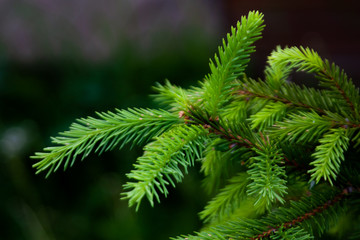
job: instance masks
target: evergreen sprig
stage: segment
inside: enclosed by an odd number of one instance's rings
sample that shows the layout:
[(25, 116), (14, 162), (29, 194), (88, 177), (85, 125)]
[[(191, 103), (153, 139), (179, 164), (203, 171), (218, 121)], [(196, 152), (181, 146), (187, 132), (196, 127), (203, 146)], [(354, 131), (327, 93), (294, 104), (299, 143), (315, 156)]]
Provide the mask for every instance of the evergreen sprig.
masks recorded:
[(270, 238), (271, 239), (312, 239), (316, 236), (320, 235), (327, 230), (343, 211), (342, 206), (346, 199), (348, 193), (342, 192), (334, 192), (330, 190), (326, 190), (321, 194), (311, 192), (306, 196), (297, 201), (291, 201), (289, 207), (280, 207), (267, 215), (257, 219), (246, 219), (240, 218), (213, 225), (194, 235), (185, 235), (174, 239), (180, 240), (221, 239), (248, 239), (257, 240)]
[(290, 113), (287, 118), (282, 121), (277, 123), (271, 130), (271, 134), (277, 137), (283, 141), (287, 141), (293, 143), (299, 143), (316, 142), (320, 138), (322, 134), (329, 130), (332, 126), (332, 122), (316, 113), (317, 112), (302, 112), (296, 113)]
[(269, 127), (274, 125), (275, 123), (281, 119), (286, 116), (286, 111), (288, 107), (287, 105), (281, 102), (271, 102), (273, 103), (269, 103), (262, 109), (255, 114), (251, 116), (250, 116), (249, 120), (251, 121), (253, 130), (254, 129), (258, 129), (260, 132)]
[(204, 93), (203, 98), (203, 102), (207, 111), (215, 116), (223, 104), (229, 101), (234, 82), (244, 71), (250, 59), (250, 53), (255, 52), (255, 47), (251, 45), (257, 40), (261, 38), (261, 33), (264, 27), (263, 22), (263, 14), (256, 12), (250, 12), (247, 17), (243, 17), (236, 27), (231, 27), (231, 34), (227, 34), (227, 41), (223, 40), (223, 46), (219, 46), (219, 56), (215, 55), (214, 60), (210, 60), (210, 68), (211, 74), (205, 77), (203, 84)]
[[(228, 152), (220, 151), (221, 146), (224, 145), (224, 141), (216, 139), (208, 145), (204, 152), (204, 156), (201, 160), (201, 171), (204, 175), (204, 178), (202, 184), (206, 192), (210, 194), (217, 191), (221, 185), (224, 178), (227, 179), (229, 176), (229, 171), (233, 166), (233, 162), (231, 162), (231, 156)], [(225, 141), (225, 145), (227, 148), (228, 143)]]
[(320, 145), (317, 146), (313, 156), (316, 159), (309, 164), (315, 167), (309, 171), (313, 180), (316, 180), (318, 183), (322, 177), (323, 178), (333, 184), (332, 180), (336, 179), (337, 175), (340, 171), (341, 162), (345, 160), (344, 153), (348, 149), (349, 143), (348, 132), (343, 128), (338, 128), (334, 129), (331, 129), (329, 133), (325, 134), (319, 141)]
[(237, 208), (241, 205), (242, 201), (246, 198), (246, 194), (247, 186), (251, 180), (246, 172), (242, 172), (235, 176), (230, 179), (228, 184), (217, 194), (215, 198), (210, 201), (202, 212), (200, 212), (200, 217), (205, 223), (210, 222), (220, 222), (234, 213)]
[(121, 149), (125, 144), (130, 143), (133, 145), (137, 144), (141, 144), (162, 133), (168, 129), (173, 125), (181, 121), (177, 115), (163, 110), (145, 109), (139, 109), (135, 108), (126, 110), (116, 110), (116, 112), (97, 113), (99, 118), (88, 117), (80, 119), (71, 125), (70, 130), (62, 133), (57, 137), (51, 139), (56, 146), (44, 148), (44, 152), (39, 152), (31, 158), (41, 160), (32, 166), (37, 168), (37, 173), (44, 171), (48, 171), (47, 177), (51, 172), (55, 172), (63, 163), (64, 170), (72, 166), (79, 155), (83, 159), (92, 152), (97, 152), (101, 153), (104, 151), (110, 150), (119, 145)]
[(240, 84), (239, 94), (244, 98), (257, 98), (266, 100), (270, 100), (283, 103), (297, 108), (312, 110), (324, 115), (325, 111), (336, 112), (341, 112), (342, 107), (335, 99), (328, 95), (328, 91), (320, 90), (303, 86), (299, 86), (295, 84), (290, 82), (283, 85), (278, 89), (274, 89), (269, 82), (260, 80), (259, 81), (249, 78), (244, 78)]
[[(359, 91), (354, 85), (344, 72), (344, 71), (334, 64), (330, 64), (328, 60), (324, 60), (313, 50), (309, 48), (298, 47), (292, 47), (283, 49), (279, 48), (273, 52), (269, 58), (270, 65), (275, 65), (280, 66), (285, 64), (289, 64), (289, 67), (302, 71), (313, 73), (316, 73), (320, 81), (320, 85), (333, 90), (328, 93), (339, 100), (343, 100), (344, 102), (343, 107), (349, 108), (353, 114), (349, 115), (358, 120), (359, 118), (359, 114), (358, 110), (360, 97), (359, 95)], [(285, 76), (290, 72), (286, 69), (284, 74)]]
[(254, 148), (257, 155), (251, 158), (252, 163), (249, 167), (248, 173), (251, 180), (251, 182), (248, 186), (247, 194), (256, 198), (254, 206), (259, 209), (270, 209), (273, 203), (278, 202), (283, 204), (285, 201), (283, 197), (287, 194), (287, 189), (285, 177), (286, 175), (284, 167), (280, 165), (284, 163), (282, 154), (280, 148), (279, 150), (275, 144), (269, 143), (271, 142), (266, 140), (258, 144), (258, 148)]
[(178, 110), (178, 111), (186, 109), (192, 101), (190, 99), (190, 94), (188, 90), (183, 89), (183, 88), (172, 85), (169, 81), (166, 81), (164, 85), (162, 85), (158, 83), (153, 89), (159, 93), (155, 95), (153, 95), (155, 101), (162, 105), (167, 106), (173, 109), (174, 110)]
[[(142, 199), (146, 198), (152, 206), (161, 199), (161, 194), (167, 196), (169, 192), (169, 187), (181, 182), (188, 169), (199, 162), (199, 170), (205, 176), (202, 185), (212, 197), (199, 216), (206, 226), (201, 231), (187, 236), (180, 236), (174, 239), (253, 239), (282, 239), (287, 240), (320, 239), (334, 224), (339, 226), (331, 231), (344, 231), (338, 219), (347, 218), (354, 232), (348, 235), (351, 240), (359, 236), (360, 165), (357, 157), (360, 141), (359, 91), (342, 69), (322, 58), (312, 49), (301, 47), (278, 48), (269, 56), (263, 79), (256, 80), (246, 76), (244, 70), (250, 59), (250, 53), (255, 51), (254, 42), (260, 38), (264, 27), (262, 14), (253, 10), (237, 24), (223, 41), (218, 53), (210, 63), (210, 72), (199, 85), (187, 89), (172, 85), (169, 81), (155, 86), (155, 100), (166, 110), (142, 109), (137, 108), (97, 114), (98, 118), (83, 118), (71, 125), (70, 130), (53, 139), (54, 146), (46, 148), (32, 157), (39, 161), (33, 165), (39, 172), (46, 171), (50, 174), (62, 166), (66, 168), (73, 165), (77, 158), (83, 159), (91, 153), (100, 153), (128, 144), (144, 144), (144, 154), (138, 158), (133, 170), (127, 176), (130, 180), (124, 187), (123, 198), (138, 210)], [(308, 87), (291, 82), (289, 77), (294, 70), (313, 74), (319, 81), (319, 87)]]
[(175, 182), (181, 182), (183, 177), (183, 173), (180, 167), (186, 172), (188, 167), (194, 165), (194, 160), (202, 157), (201, 153), (204, 146), (201, 136), (206, 133), (205, 129), (194, 125), (190, 126), (184, 125), (178, 125), (156, 138), (144, 148), (144, 155), (138, 158), (137, 163), (134, 170), (127, 174), (127, 177), (138, 182), (129, 182), (124, 185), (125, 192), (123, 199), (129, 199), (129, 206), (136, 204), (136, 209), (140, 208), (139, 207), (142, 199), (145, 195), (153, 207), (154, 203), (154, 196), (160, 203), (159, 192), (167, 196), (168, 192), (167, 187), (170, 183), (175, 188)]

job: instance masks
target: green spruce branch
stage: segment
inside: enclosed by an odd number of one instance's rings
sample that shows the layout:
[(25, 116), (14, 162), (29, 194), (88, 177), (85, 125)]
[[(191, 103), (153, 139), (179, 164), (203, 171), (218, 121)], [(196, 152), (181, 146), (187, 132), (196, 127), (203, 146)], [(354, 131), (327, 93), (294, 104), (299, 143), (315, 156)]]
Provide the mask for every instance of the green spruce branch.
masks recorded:
[(48, 176), (51, 172), (55, 172), (62, 164), (65, 171), (68, 166), (72, 166), (80, 154), (82, 160), (92, 152), (97, 152), (100, 154), (104, 151), (111, 150), (117, 146), (121, 149), (126, 143), (131, 143), (132, 145), (145, 143), (152, 138), (159, 135), (168, 129), (174, 124), (180, 122), (178, 116), (163, 110), (139, 109), (118, 110), (116, 113), (111, 112), (101, 113), (97, 113), (99, 118), (88, 117), (80, 119), (71, 125), (70, 130), (62, 133), (57, 137), (51, 139), (56, 146), (45, 148), (43, 152), (39, 152), (31, 158), (41, 160), (32, 166), (38, 169), (37, 173), (44, 171), (48, 171)]
[[(143, 155), (138, 158), (132, 171), (126, 175), (130, 180), (125, 185), (122, 197), (138, 210), (143, 199), (147, 199), (152, 206), (168, 195), (171, 187), (182, 181), (189, 168), (197, 167), (204, 177), (202, 185), (209, 195), (209, 201), (199, 215), (205, 227), (192, 235), (180, 236), (173, 239), (320, 239), (333, 231), (342, 231), (340, 218), (350, 218), (352, 234), (341, 234), (355, 240), (360, 230), (359, 219), (355, 213), (359, 213), (360, 179), (360, 166), (357, 155), (360, 143), (359, 91), (344, 71), (334, 64), (322, 59), (314, 50), (302, 47), (276, 48), (269, 56), (263, 79), (255, 80), (245, 75), (244, 71), (250, 59), (250, 54), (255, 51), (254, 42), (260, 39), (264, 26), (263, 14), (253, 10), (232, 28), (210, 64), (210, 72), (200, 84), (187, 89), (172, 85), (169, 81), (156, 85), (154, 99), (164, 110), (133, 108), (114, 112), (98, 113), (96, 118), (91, 117), (79, 119), (69, 130), (52, 139), (54, 145), (31, 157), (37, 161), (33, 166), (39, 172), (47, 172), (47, 176), (61, 167), (66, 169), (91, 154), (121, 148), (128, 144), (145, 145)], [(295, 70), (312, 74), (319, 87), (310, 87), (293, 83), (288, 79)]]
[(168, 193), (167, 186), (171, 184), (175, 188), (175, 182), (181, 182), (183, 177), (182, 168), (187, 172), (187, 168), (194, 165), (195, 159), (200, 159), (202, 150), (204, 148), (201, 136), (206, 133), (204, 128), (193, 125), (189, 126), (185, 125), (178, 125), (156, 138), (144, 148), (144, 155), (138, 158), (137, 164), (135, 164), (135, 169), (131, 173), (127, 174), (128, 178), (135, 180), (137, 182), (130, 182), (124, 185), (124, 189), (128, 191), (123, 194), (125, 199), (129, 199), (129, 206), (137, 204), (136, 210), (139, 208), (142, 199), (145, 195), (153, 207), (154, 203), (153, 198), (155, 197), (160, 203), (159, 192), (167, 196)]
[(250, 59), (250, 53), (255, 52), (255, 47), (251, 45), (257, 40), (261, 38), (261, 33), (264, 27), (263, 22), (263, 15), (258, 12), (250, 12), (248, 17), (242, 17), (241, 22), (238, 22), (237, 26), (231, 29), (231, 34), (227, 34), (227, 42), (223, 39), (223, 46), (219, 46), (219, 56), (215, 55), (214, 60), (210, 60), (210, 66), (211, 74), (205, 77), (202, 87), (204, 90), (203, 101), (206, 111), (215, 116), (224, 103), (230, 100), (231, 92), (234, 85), (234, 81), (242, 75)]

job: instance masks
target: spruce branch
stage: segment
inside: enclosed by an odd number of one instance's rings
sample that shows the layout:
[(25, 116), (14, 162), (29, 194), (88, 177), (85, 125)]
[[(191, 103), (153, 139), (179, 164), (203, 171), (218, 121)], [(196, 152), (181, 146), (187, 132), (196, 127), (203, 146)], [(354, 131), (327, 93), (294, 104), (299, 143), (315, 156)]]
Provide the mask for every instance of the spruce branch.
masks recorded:
[(274, 231), (276, 232), (272, 235), (270, 235), (270, 239), (279, 240), (309, 240), (314, 239), (314, 237), (302, 228), (298, 226), (293, 228), (287, 229), (281, 227), (278, 229)]
[(249, 174), (249, 178), (251, 182), (248, 186), (247, 194), (256, 198), (254, 206), (259, 209), (267, 209), (269, 210), (272, 205), (277, 202), (281, 203), (285, 203), (284, 197), (287, 193), (287, 189), (285, 177), (286, 177), (284, 166), (279, 166), (284, 163), (283, 158), (280, 148), (279, 150), (276, 145), (267, 140), (265, 140), (258, 144), (259, 147), (254, 149), (257, 154), (258, 155), (251, 158), (252, 163), (249, 167), (250, 169), (246, 172)]
[(170, 107), (172, 111), (183, 111), (187, 109), (193, 102), (198, 102), (200, 98), (201, 98), (203, 94), (203, 90), (198, 87), (194, 87), (190, 89), (185, 89), (172, 85), (169, 81), (165, 81), (164, 86), (158, 83), (152, 88), (159, 93), (152, 95), (155, 101), (164, 106)]
[(227, 41), (223, 40), (223, 46), (219, 48), (219, 56), (215, 55), (214, 57), (214, 61), (210, 60), (210, 66), (211, 74), (205, 77), (205, 81), (202, 83), (204, 91), (203, 102), (206, 110), (214, 116), (218, 114), (220, 107), (230, 99), (232, 89), (234, 85), (234, 80), (243, 74), (249, 60), (250, 53), (255, 52), (255, 47), (251, 45), (257, 40), (261, 38), (261, 33), (264, 27), (263, 22), (263, 14), (256, 11), (251, 11), (247, 17), (242, 17), (241, 21), (237, 23), (237, 26), (231, 28), (231, 34), (227, 34)]
[(293, 143), (300, 143), (315, 142), (327, 131), (332, 127), (333, 127), (333, 123), (327, 119), (319, 115), (315, 112), (300, 112), (298, 113), (292, 113), (286, 118), (281, 122), (276, 123), (274, 127), (270, 132), (273, 137), (278, 137), (282, 141), (287, 141)]
[(311, 173), (311, 179), (316, 181), (318, 183), (321, 178), (330, 182), (331, 186), (333, 184), (332, 180), (336, 180), (337, 175), (340, 170), (341, 162), (345, 160), (344, 153), (347, 149), (349, 145), (349, 141), (348, 134), (347, 130), (343, 128), (335, 128), (337, 129), (332, 129), (322, 137), (319, 141), (320, 145), (316, 147), (315, 153), (312, 156), (316, 159), (309, 164), (315, 167), (307, 172)]
[(338, 216), (343, 209), (340, 206), (349, 195), (348, 188), (344, 188), (340, 193), (329, 190), (322, 194), (311, 192), (307, 193), (311, 196), (304, 197), (299, 201), (291, 201), (291, 205), (290, 208), (278, 208), (278, 210), (271, 213), (265, 218), (265, 222), (272, 222), (273, 217), (278, 217), (281, 223), (274, 227), (267, 227), (271, 230), (262, 233), (253, 238), (255, 240), (270, 236), (275, 233), (276, 234), (278, 230), (293, 229), (299, 226), (312, 234), (321, 235), (325, 230), (329, 228), (329, 223), (336, 220)]
[(200, 214), (200, 218), (205, 222), (203, 223), (212, 222), (220, 222), (227, 217), (229, 217), (241, 204), (242, 200), (246, 198), (246, 187), (250, 181), (247, 173), (243, 172), (238, 174), (230, 179), (228, 184), (221, 190), (219, 194), (208, 203), (205, 208)]
[(264, 99), (283, 103), (293, 107), (314, 111), (320, 114), (325, 114), (326, 111), (331, 112), (341, 112), (342, 106), (330, 96), (327, 91), (321, 90), (316, 89), (303, 86), (299, 86), (293, 83), (287, 83), (280, 86), (279, 89), (273, 89), (269, 82), (263, 81), (261, 80), (257, 81), (253, 79), (249, 78), (244, 78), (239, 85), (240, 85), (238, 92), (238, 94), (244, 98), (253, 98)]
[(144, 147), (144, 155), (138, 158), (135, 168), (126, 176), (136, 182), (129, 182), (124, 185), (126, 192), (122, 193), (124, 199), (129, 199), (129, 206), (136, 205), (136, 210), (138, 210), (142, 199), (146, 196), (152, 206), (154, 205), (154, 196), (160, 203), (159, 193), (165, 194), (165, 198), (168, 193), (167, 186), (171, 185), (175, 188), (175, 182), (181, 182), (183, 177), (183, 173), (180, 167), (182, 167), (186, 174), (188, 166), (194, 166), (194, 160), (201, 158), (204, 142), (203, 136), (207, 131), (200, 126), (193, 125), (189, 126), (183, 124), (172, 127), (172, 129), (155, 138), (155, 140)]
[(202, 185), (207, 193), (210, 194), (218, 190), (222, 183), (223, 179), (228, 177), (228, 170), (232, 164), (229, 158), (230, 155), (220, 151), (217, 151), (213, 149), (209, 150), (209, 146), (208, 146), (201, 161), (201, 171), (204, 175), (204, 178), (202, 182)]
[(202, 185), (208, 194), (212, 194), (218, 192), (219, 190), (224, 184), (230, 178), (235, 175), (240, 171), (245, 171), (245, 166), (251, 156), (253, 156), (253, 153), (250, 148), (244, 147), (238, 147), (236, 143), (232, 143), (225, 139), (216, 138), (211, 141), (213, 142), (208, 143), (203, 155), (204, 155), (201, 161), (201, 169), (200, 171), (204, 174), (204, 178), (202, 182)]
[[(320, 85), (329, 89), (330, 89), (333, 96), (340, 100), (341, 99), (346, 103), (342, 106), (349, 108), (352, 114), (354, 119), (358, 120), (359, 116), (358, 107), (359, 107), (360, 99), (359, 90), (354, 85), (344, 72), (344, 71), (334, 64), (330, 64), (327, 60), (322, 60), (320, 56), (312, 49), (300, 47), (301, 48), (294, 47), (281, 49), (279, 48), (273, 52), (269, 58), (270, 65), (284, 66), (284, 64), (288, 64), (292, 68), (296, 69), (299, 71), (303, 71), (311, 73), (316, 73), (320, 81)], [(287, 74), (290, 71), (286, 70)]]
[[(207, 226), (193, 235), (177, 237), (173, 239), (253, 239), (312, 239), (321, 236), (349, 207), (354, 211), (358, 222), (360, 183), (360, 167), (355, 152), (360, 144), (360, 102), (359, 91), (341, 68), (322, 59), (314, 50), (302, 47), (278, 48), (269, 55), (264, 80), (253, 80), (244, 74), (251, 53), (255, 51), (254, 42), (259, 39), (264, 28), (263, 14), (253, 10), (232, 28), (219, 48), (219, 52), (210, 63), (210, 72), (199, 86), (186, 89), (171, 84), (167, 81), (154, 87), (157, 92), (154, 99), (167, 110), (140, 109), (136, 108), (114, 112), (99, 113), (97, 118), (90, 117), (80, 119), (58, 137), (52, 139), (54, 145), (31, 157), (39, 161), (34, 165), (38, 172), (47, 171), (48, 175), (59, 168), (72, 166), (78, 158), (83, 159), (91, 153), (100, 153), (129, 144), (146, 144), (143, 155), (138, 158), (133, 170), (127, 175), (130, 180), (124, 186), (125, 192), (121, 195), (137, 210), (145, 197), (153, 207), (155, 201), (160, 201), (160, 195), (168, 196), (170, 186), (175, 187), (198, 159), (201, 164), (200, 170), (204, 176), (203, 187), (213, 196), (199, 216)], [(320, 89), (296, 84), (288, 81), (292, 70), (302, 71), (314, 74), (319, 80)], [(251, 204), (251, 209), (247, 214), (242, 214), (245, 209)], [(250, 218), (243, 218), (249, 213)], [(354, 230), (359, 231), (357, 225)]]
[[(338, 97), (336, 96), (340, 94), (350, 108), (354, 116), (354, 118), (357, 122), (359, 119), (359, 107), (360, 102), (359, 89), (353, 84), (351, 79), (348, 79), (347, 74), (341, 69), (336, 65), (334, 63), (330, 64), (326, 59), (325, 61), (323, 70), (319, 73), (319, 77), (321, 81), (321, 85), (332, 89), (339, 94), (333, 94), (333, 97)], [(347, 113), (343, 115), (348, 115)]]
[(244, 148), (233, 149), (232, 151), (228, 151), (230, 146), (229, 142), (223, 139), (215, 138), (209, 143), (208, 143), (204, 152), (204, 156), (201, 160), (201, 169), (200, 171), (204, 174), (204, 178), (202, 182), (202, 185), (208, 194), (216, 192), (223, 183), (224, 179), (228, 179), (234, 172), (239, 161), (243, 159), (247, 159), (250, 153), (248, 148)]
[(250, 108), (249, 101), (234, 101), (228, 104), (227, 108), (225, 108), (223, 113), (224, 119), (228, 119), (235, 122), (243, 122), (247, 119), (249, 114), (248, 111), (249, 106)]
[[(269, 56), (267, 63), (269, 64), (265, 67), (264, 76), (265, 74), (265, 79), (267, 83), (271, 88), (273, 90), (278, 90), (287, 82), (289, 74), (291, 73), (292, 69), (286, 62), (280, 64), (278, 63), (275, 64), (271, 59)], [(270, 56), (274, 55), (275, 49), (271, 54)], [(277, 46), (277, 50), (281, 49)]]
[(126, 110), (116, 110), (116, 112), (97, 113), (99, 118), (95, 118), (91, 117), (78, 119), (77, 122), (72, 124), (69, 131), (62, 132), (58, 137), (52, 138), (52, 142), (57, 145), (45, 148), (43, 152), (37, 152), (32, 158), (40, 161), (32, 166), (38, 169), (36, 173), (48, 170), (47, 177), (51, 172), (55, 172), (62, 164), (65, 171), (68, 166), (72, 166), (80, 154), (82, 160), (92, 152), (96, 152), (101, 153), (112, 149), (119, 145), (121, 149), (126, 144), (131, 142), (132, 145), (139, 144), (146, 142), (155, 136), (159, 135), (176, 123), (182, 122), (178, 116), (163, 110), (143, 109), (134, 108)]
[(253, 131), (251, 129), (249, 125), (244, 122), (238, 122), (230, 121), (230, 119), (221, 120), (219, 115), (214, 117), (207, 112), (195, 106), (191, 106), (185, 114), (184, 116), (185, 122), (188, 122), (190, 124), (202, 125), (206, 129), (208, 129), (209, 133), (217, 136), (221, 138), (229, 141), (229, 144), (234, 144), (228, 147), (231, 148), (233, 146), (251, 148), (255, 146), (254, 144), (255, 140)]
[(259, 219), (245, 219), (239, 218), (235, 220), (227, 221), (212, 226), (192, 235), (178, 237), (172, 239), (182, 240), (189, 239), (193, 240), (208, 239), (214, 239), (214, 236), (222, 236), (218, 239), (248, 239), (257, 240), (270, 238), (271, 239), (283, 239), (280, 237), (286, 233), (290, 236), (297, 236), (301, 239), (312, 239), (311, 237), (315, 235), (320, 235), (329, 228), (331, 222), (334, 222), (339, 214), (343, 212), (342, 206), (347, 198), (353, 193), (348, 188), (344, 188), (341, 192), (328, 189), (320, 193), (314, 191), (310, 192), (299, 200), (291, 202), (289, 207), (280, 207)]
[(255, 114), (251, 116), (250, 116), (249, 120), (250, 120), (252, 125), (252, 129), (259, 129), (257, 130), (261, 132), (263, 131), (267, 128), (275, 124), (277, 121), (282, 119), (286, 115), (286, 111), (289, 107), (287, 105), (282, 103), (283, 102), (269, 102), (265, 107)]

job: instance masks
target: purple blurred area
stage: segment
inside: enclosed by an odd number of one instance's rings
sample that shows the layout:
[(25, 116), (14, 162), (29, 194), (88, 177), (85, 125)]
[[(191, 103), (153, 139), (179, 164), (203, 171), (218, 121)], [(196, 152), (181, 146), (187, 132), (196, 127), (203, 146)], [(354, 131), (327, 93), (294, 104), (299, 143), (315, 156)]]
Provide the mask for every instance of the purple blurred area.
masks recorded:
[(205, 35), (213, 35), (220, 28), (222, 16), (219, 5), (214, 1), (209, 0), (193, 1), (188, 0), (180, 1), (152, 0), (107, 0), (103, 1), (91, 0), (75, 0), (71, 1), (55, 0), (0, 0), (0, 42), (3, 47), (3, 51), (8, 58), (20, 61), (29, 61), (77, 56), (92, 61), (99, 61), (110, 58), (121, 46), (125, 42), (130, 42), (137, 45), (139, 49), (146, 51), (159, 47), (159, 43), (168, 43), (175, 40), (191, 28), (201, 32)]
[(205, 35), (213, 36), (228, 32), (230, 25), (232, 25), (250, 10), (258, 10), (264, 12), (267, 27), (264, 33), (264, 39), (258, 45), (259, 56), (264, 59), (275, 46), (296, 45), (308, 46), (315, 49), (323, 56), (330, 58), (348, 70), (349, 74), (359, 77), (360, 73), (357, 62), (360, 52), (359, 38), (360, 34), (359, 4), (355, 1), (347, 0), (341, 1), (327, 0), (309, 1), (292, 1), (276, 0), (242, 1), (234, 0), (218, 1), (212, 0), (192, 1), (188, 0), (178, 1), (154, 0), (107, 0), (103, 1), (89, 0), (75, 0), (71, 1), (53, 0), (0, 0), (0, 43), (4, 55), (8, 58), (20, 61), (28, 61), (76, 56), (93, 61), (108, 59), (119, 49), (124, 42), (131, 42), (137, 45), (140, 50), (145, 51), (161, 48), (160, 44), (168, 44), (182, 36), (189, 28), (201, 32)]

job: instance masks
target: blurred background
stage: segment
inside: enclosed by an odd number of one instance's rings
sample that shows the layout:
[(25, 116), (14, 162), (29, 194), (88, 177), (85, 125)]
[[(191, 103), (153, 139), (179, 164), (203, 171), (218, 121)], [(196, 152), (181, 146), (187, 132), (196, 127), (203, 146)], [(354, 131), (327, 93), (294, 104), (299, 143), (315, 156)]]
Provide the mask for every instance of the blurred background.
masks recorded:
[[(35, 162), (28, 157), (50, 144), (50, 137), (61, 131), (65, 131), (76, 118), (94, 116), (94, 111), (104, 111), (130, 107), (155, 107), (148, 95), (153, 93), (151, 86), (166, 79), (177, 85), (188, 86), (202, 79), (208, 72), (208, 60), (214, 55), (221, 40), (241, 16), (252, 10), (262, 11), (265, 15), (266, 28), (262, 40), (257, 42), (257, 51), (252, 57), (246, 74), (252, 77), (262, 77), (267, 55), (278, 45), (284, 46), (302, 45), (314, 48), (322, 56), (340, 65), (357, 84), (360, 77), (359, 59), (360, 55), (360, 30), (359, 8), (355, 1), (307, 1), (274, 1), (201, 0), (197, 1), (135, 0), (71, 0), (0, 0), (0, 209), (1, 239), (47, 240), (60, 239), (131, 239), (138, 240), (163, 239), (200, 229), (201, 224), (197, 215), (208, 199), (201, 187), (198, 167), (191, 170), (182, 183), (170, 191), (170, 196), (152, 209), (145, 200), (138, 213), (127, 207), (127, 202), (119, 200), (123, 185), (127, 180), (125, 174), (130, 171), (141, 149), (114, 151), (99, 156), (93, 155), (65, 172), (60, 171), (45, 179), (44, 174), (36, 175), (31, 166)], [(314, 81), (312, 77), (295, 74), (294, 79), (298, 81)]]

